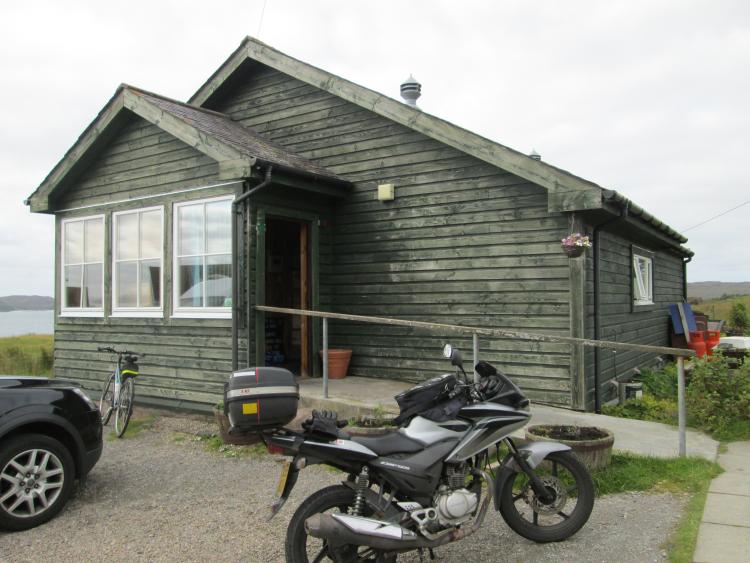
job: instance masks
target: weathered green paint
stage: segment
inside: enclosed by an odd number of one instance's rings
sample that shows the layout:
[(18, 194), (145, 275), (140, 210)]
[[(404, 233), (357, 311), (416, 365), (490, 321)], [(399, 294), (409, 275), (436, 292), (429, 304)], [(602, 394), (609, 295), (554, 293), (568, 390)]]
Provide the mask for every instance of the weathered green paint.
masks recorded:
[[(682, 272), (682, 259), (663, 248), (656, 238), (653, 242), (641, 241), (637, 245), (654, 252), (653, 265), (654, 307), (634, 311), (632, 305), (632, 269), (630, 249), (637, 232), (630, 227), (617, 233), (605, 232), (600, 235), (601, 253), (601, 295), (600, 302), (602, 339), (626, 342), (669, 346), (669, 323), (667, 305), (683, 301)], [(600, 384), (602, 403), (616, 398), (617, 387), (609, 382), (616, 377), (621, 378), (631, 376), (634, 368), (652, 365), (658, 360), (653, 354), (634, 352), (614, 352), (610, 350), (600, 350), (601, 371)], [(587, 285), (586, 336), (593, 339), (593, 259), (587, 261)], [(592, 409), (594, 402), (594, 352), (588, 349), (585, 353), (586, 390), (586, 407)]]
[[(251, 305), (265, 302), (265, 239), (256, 230), (270, 215), (295, 219), (310, 224), (311, 307), (320, 310), (537, 332), (563, 336), (591, 337), (591, 257), (570, 260), (560, 251), (559, 240), (571, 231), (567, 210), (602, 208), (600, 187), (407, 106), (306, 65), (250, 39), (203, 87), (193, 101), (225, 114), (285, 148), (354, 183), (352, 191), (276, 170), (274, 183), (250, 200), (253, 227), (242, 244), (243, 299)], [(241, 191), (240, 183), (175, 194), (171, 192), (222, 183), (223, 179), (258, 181), (259, 170), (230, 146), (197, 136), (189, 124), (163, 112), (137, 95), (126, 91), (102, 113), (106, 138), (97, 127), (86, 132), (73, 162), (64, 159), (32, 199), (32, 209), (58, 209), (57, 256), (59, 252), (59, 219), (65, 217), (106, 212), (109, 239), (112, 212), (154, 205), (165, 205), (164, 317), (160, 319), (110, 318), (111, 287), (105, 287), (106, 318), (56, 318), (55, 374), (80, 380), (88, 390), (100, 388), (111, 362), (95, 349), (108, 343), (146, 351), (137, 393), (152, 404), (199, 408), (218, 400), (231, 363), (231, 323), (227, 320), (172, 318), (173, 203)], [(536, 400), (576, 408), (591, 407), (591, 354), (568, 344), (497, 339), (482, 339), (481, 358), (498, 364)], [(331, 321), (331, 346), (354, 349), (350, 374), (418, 381), (447, 369), (439, 351), (447, 337), (420, 329)], [(614, 238), (608, 241), (601, 269), (607, 325), (604, 336), (662, 345), (663, 318), (658, 313), (632, 313), (622, 298), (624, 272), (629, 270), (629, 258)], [(241, 320), (240, 359), (256, 365), (265, 361), (265, 316), (255, 310)], [(656, 289), (671, 301), (682, 288), (679, 259), (657, 251)], [(320, 320), (311, 320), (312, 374), (319, 375)], [(643, 354), (620, 353), (610, 373), (641, 363)], [(376, 200), (377, 184), (394, 182), (397, 196), (391, 203)], [(451, 336), (451, 341), (469, 352), (471, 339)], [(612, 362), (612, 352), (602, 351), (605, 362)], [(71, 208), (93, 205), (97, 208), (76, 211)]]

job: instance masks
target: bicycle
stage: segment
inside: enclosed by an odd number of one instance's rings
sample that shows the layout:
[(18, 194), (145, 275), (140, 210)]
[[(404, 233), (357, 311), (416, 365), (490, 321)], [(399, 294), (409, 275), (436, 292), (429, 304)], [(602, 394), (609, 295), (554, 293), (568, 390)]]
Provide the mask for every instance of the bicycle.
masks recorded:
[(126, 429), (132, 414), (134, 394), (134, 379), (139, 373), (138, 361), (139, 357), (145, 357), (145, 354), (127, 350), (117, 350), (111, 347), (98, 347), (97, 351), (112, 353), (118, 356), (116, 366), (103, 390), (99, 403), (99, 408), (102, 418), (102, 424), (107, 425), (114, 410), (115, 415), (114, 424), (117, 437), (122, 437)]

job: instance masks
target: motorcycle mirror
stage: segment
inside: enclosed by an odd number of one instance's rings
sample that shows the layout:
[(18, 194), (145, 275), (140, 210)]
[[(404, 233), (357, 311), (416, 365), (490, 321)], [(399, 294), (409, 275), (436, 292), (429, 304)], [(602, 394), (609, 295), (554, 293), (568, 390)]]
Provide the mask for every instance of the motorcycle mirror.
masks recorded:
[(453, 358), (452, 357), (453, 349), (451, 344), (445, 344), (444, 348), (443, 349), (443, 354), (444, 358), (449, 359)]
[(451, 364), (454, 366), (459, 367), (463, 370), (462, 363), (462, 358), (459, 349), (455, 348), (452, 349), (451, 360)]

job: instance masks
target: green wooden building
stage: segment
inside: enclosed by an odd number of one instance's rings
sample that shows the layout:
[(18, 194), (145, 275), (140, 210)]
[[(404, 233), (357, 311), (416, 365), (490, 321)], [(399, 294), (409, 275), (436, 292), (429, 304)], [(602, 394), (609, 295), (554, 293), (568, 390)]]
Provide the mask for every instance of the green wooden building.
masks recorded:
[[(667, 304), (684, 299), (685, 264), (693, 253), (682, 246), (685, 238), (620, 194), (425, 113), (415, 106), (384, 96), (293, 58), (248, 37), (186, 104), (123, 84), (27, 202), (32, 211), (56, 216), (56, 276), (55, 375), (79, 380), (92, 391), (100, 388), (111, 362), (95, 348), (109, 343), (146, 352), (137, 394), (144, 403), (204, 410), (218, 400), (233, 363), (233, 347), (239, 366), (284, 364), (299, 374), (319, 375), (320, 322), (259, 313), (252, 306), (262, 304), (662, 345), (668, 344)], [(506, 339), (481, 340), (481, 357), (499, 365), (536, 400), (588, 411), (616, 395), (610, 381), (655, 358), (637, 353), (588, 352), (577, 346)], [(416, 381), (446, 370), (439, 348), (450, 336), (397, 327), (333, 322), (330, 345), (354, 350), (349, 374)], [(561, 252), (560, 239), (574, 231), (592, 236), (595, 247), (578, 259)], [(470, 341), (450, 340), (470, 349)]]

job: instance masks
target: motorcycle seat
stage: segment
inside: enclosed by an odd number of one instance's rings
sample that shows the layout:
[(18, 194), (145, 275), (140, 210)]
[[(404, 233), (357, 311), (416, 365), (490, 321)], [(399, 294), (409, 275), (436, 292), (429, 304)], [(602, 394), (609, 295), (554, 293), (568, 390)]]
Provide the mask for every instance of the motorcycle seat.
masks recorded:
[(414, 453), (423, 450), (425, 446), (421, 443), (406, 436), (400, 432), (394, 431), (382, 435), (374, 436), (352, 436), (351, 440), (368, 448), (380, 456), (385, 456), (397, 453)]

